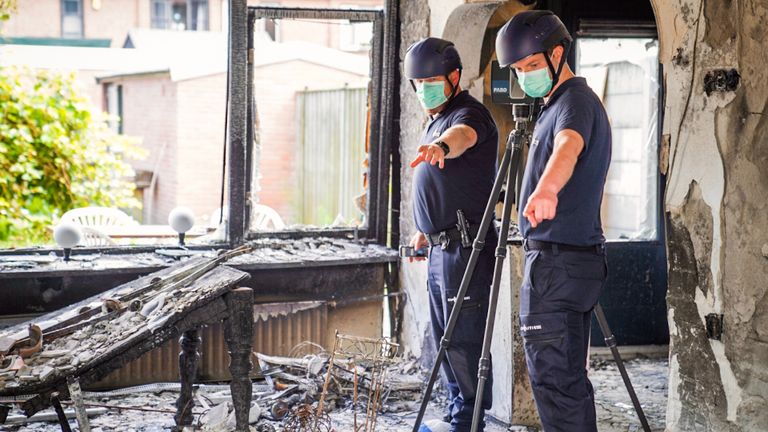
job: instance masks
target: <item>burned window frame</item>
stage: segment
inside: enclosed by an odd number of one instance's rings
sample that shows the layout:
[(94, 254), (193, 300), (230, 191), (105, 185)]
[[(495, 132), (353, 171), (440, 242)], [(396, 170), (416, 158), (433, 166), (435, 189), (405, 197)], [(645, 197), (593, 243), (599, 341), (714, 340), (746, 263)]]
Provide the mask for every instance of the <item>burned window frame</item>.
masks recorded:
[[(228, 82), (249, 83), (245, 92), (232, 85), (227, 88), (228, 105), (226, 159), (226, 181), (229, 217), (226, 240), (186, 246), (189, 250), (204, 250), (223, 247), (236, 247), (249, 240), (265, 237), (286, 238), (297, 238), (318, 236), (354, 238), (392, 247), (399, 245), (400, 167), (399, 138), (399, 90), (401, 76), (398, 55), (399, 37), (399, 0), (384, 0), (384, 9), (320, 9), (273, 7), (246, 7), (246, 0), (234, 0), (230, 12)], [(262, 14), (273, 14), (278, 18), (305, 18), (313, 16), (322, 19), (368, 19), (374, 22), (374, 38), (371, 50), (371, 121), (369, 130), (367, 226), (359, 229), (349, 228), (342, 229), (324, 228), (315, 230), (254, 232), (249, 229), (249, 203), (247, 198), (250, 194), (252, 177), (253, 121), (254, 105), (246, 103), (253, 100), (253, 81), (248, 79), (248, 62), (253, 60), (253, 27), (258, 11)], [(90, 246), (78, 248), (79, 253), (110, 255), (152, 253), (164, 245), (154, 244), (106, 246)], [(42, 245), (29, 247), (0, 249), (0, 257), (24, 254), (62, 254), (61, 248), (55, 245)]]
[[(398, 80), (396, 53), (396, 14), (386, 14), (384, 10), (397, 7), (397, 3), (388, 1), (385, 9), (339, 9), (283, 7), (275, 6), (249, 6), (247, 10), (246, 25), (242, 26), (242, 17), (232, 16), (230, 31), (230, 69), (228, 137), (230, 153), (227, 160), (229, 177), (229, 243), (234, 246), (246, 240), (264, 237), (279, 237), (294, 238), (323, 235), (370, 239), (379, 244), (396, 244), (398, 239), (397, 227), (399, 223), (392, 209), (399, 207), (399, 178), (398, 174), (399, 158), (397, 140), (399, 132), (395, 127)], [(253, 169), (255, 98), (253, 84), (253, 59), (259, 54), (254, 51), (254, 33), (257, 19), (310, 19), (347, 20), (354, 22), (368, 21), (373, 23), (369, 92), (371, 118), (368, 133), (369, 147), (366, 227), (336, 229), (328, 227), (306, 230), (254, 231), (250, 229), (250, 215)], [(384, 64), (395, 71), (384, 71)], [(246, 82), (244, 93), (241, 85)]]

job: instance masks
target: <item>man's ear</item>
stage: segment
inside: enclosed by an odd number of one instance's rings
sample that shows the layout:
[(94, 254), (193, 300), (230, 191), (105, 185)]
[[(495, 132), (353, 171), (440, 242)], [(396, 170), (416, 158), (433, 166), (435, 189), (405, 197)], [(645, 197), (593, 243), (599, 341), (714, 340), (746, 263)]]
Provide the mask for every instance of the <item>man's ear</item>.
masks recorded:
[(458, 86), (460, 79), (460, 73), (459, 69), (456, 69), (449, 74), (449, 79), (454, 88), (455, 87)]
[(554, 47), (552, 53), (553, 53), (552, 57), (553, 63), (556, 66), (560, 61), (563, 55), (564, 51), (564, 47), (561, 45), (556, 45), (558, 46)]

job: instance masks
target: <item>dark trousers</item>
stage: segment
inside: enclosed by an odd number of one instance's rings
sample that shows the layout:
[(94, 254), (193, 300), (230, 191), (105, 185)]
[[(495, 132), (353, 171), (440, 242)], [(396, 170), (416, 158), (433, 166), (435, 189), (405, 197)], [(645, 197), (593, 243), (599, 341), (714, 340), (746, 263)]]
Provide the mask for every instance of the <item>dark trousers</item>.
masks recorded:
[[(483, 338), (488, 308), (489, 293), (492, 280), (496, 242), (496, 235), (489, 234), (486, 244), (479, 257), (448, 347), (446, 356), (441, 366), (448, 389), (450, 403), (448, 409), (451, 420), (451, 431), (462, 432), (470, 432), (478, 378), (478, 363), (481, 355)], [(445, 250), (438, 246), (433, 246), (430, 251), (428, 281), (432, 329), (435, 343), (439, 344), (442, 339), (472, 248), (462, 249), (460, 242), (451, 242)], [(492, 376), (490, 372), (484, 389), (483, 406), (484, 410), (490, 409), (492, 402)], [(484, 424), (482, 418), (479, 431), (483, 430)]]
[(597, 302), (607, 276), (607, 267), (604, 251), (576, 251), (527, 250), (520, 302), (521, 335), (523, 336), (528, 372), (541, 421), (545, 432), (597, 432), (593, 388), (587, 376), (586, 361), (590, 337), (591, 313)]

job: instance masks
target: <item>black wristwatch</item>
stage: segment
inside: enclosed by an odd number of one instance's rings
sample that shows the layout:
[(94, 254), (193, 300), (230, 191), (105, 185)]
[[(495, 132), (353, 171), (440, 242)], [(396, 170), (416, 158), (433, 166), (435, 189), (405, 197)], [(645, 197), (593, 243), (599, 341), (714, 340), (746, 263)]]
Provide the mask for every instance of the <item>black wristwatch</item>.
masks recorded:
[(441, 141), (436, 141), (435, 144), (439, 146), (444, 152), (445, 157), (446, 156), (449, 154), (450, 150), (450, 148), (444, 141), (440, 140)]

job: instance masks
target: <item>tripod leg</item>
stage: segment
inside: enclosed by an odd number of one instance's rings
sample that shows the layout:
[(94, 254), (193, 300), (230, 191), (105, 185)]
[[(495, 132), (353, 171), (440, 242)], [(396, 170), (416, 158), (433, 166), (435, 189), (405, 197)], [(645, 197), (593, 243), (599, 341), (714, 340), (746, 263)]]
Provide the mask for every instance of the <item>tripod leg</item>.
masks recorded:
[(501, 225), (495, 257), (493, 280), (490, 293), (489, 306), (484, 335), (481, 357), (479, 361), (477, 390), (475, 394), (475, 399), (471, 432), (477, 432), (480, 423), (484, 414), (482, 406), (484, 390), (490, 371), (490, 352), (500, 285), (504, 263), (507, 251), (506, 247), (511, 219), (512, 204), (515, 195), (512, 191), (515, 185), (521, 150), (514, 146), (506, 184), (508, 192), (505, 196)]
[(627, 373), (618, 350), (616, 340), (609, 327), (602, 308), (599, 303), (595, 305), (594, 312), (605, 339), (606, 344), (610, 349), (619, 369), (621, 375), (644, 431), (651, 432), (651, 430), (630, 380)]
[(433, 387), (439, 373), (440, 366), (445, 356), (455, 326), (463, 304), (464, 298), (473, 274), (480, 253), (483, 248), (486, 235), (493, 219), (495, 205), (499, 197), (503, 181), (510, 166), (511, 152), (511, 146), (507, 145), (490, 197), (485, 209), (475, 242), (457, 294), (455, 302), (451, 310), (439, 348), (421, 403), (412, 432), (418, 432), (424, 416), (431, 394)]

